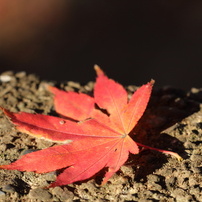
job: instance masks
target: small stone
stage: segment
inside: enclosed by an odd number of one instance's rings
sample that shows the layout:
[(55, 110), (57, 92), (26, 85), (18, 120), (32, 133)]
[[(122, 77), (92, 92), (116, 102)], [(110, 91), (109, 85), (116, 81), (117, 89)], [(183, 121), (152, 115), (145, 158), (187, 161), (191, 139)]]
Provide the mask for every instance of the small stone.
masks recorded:
[(157, 175), (151, 174), (147, 176), (148, 180), (148, 181), (159, 182), (160, 181), (160, 177)]
[(23, 72), (19, 72), (14, 75), (18, 78), (21, 78), (26, 76), (26, 72), (22, 71)]
[(66, 91), (71, 92), (75, 91), (73, 90), (75, 89), (69, 86), (65, 86), (64, 89)]
[(6, 195), (5, 192), (1, 191), (0, 191), (0, 198), (6, 197), (4, 196)]
[(15, 192), (15, 190), (13, 186), (11, 185), (6, 185), (2, 187), (2, 190), (6, 192), (11, 192), (9, 193)]
[(7, 148), (5, 144), (1, 145), (0, 146), (0, 150), (1, 152), (5, 152), (6, 148)]
[(195, 195), (195, 196), (200, 194), (200, 187), (196, 186), (198, 187), (191, 187), (190, 190), (190, 194)]
[(45, 176), (46, 180), (49, 181), (55, 181), (57, 176), (57, 172), (55, 171), (51, 171), (53, 172), (46, 173)]
[(177, 188), (173, 190), (172, 195), (174, 197), (179, 200), (176, 201), (179, 201), (185, 198), (186, 195), (187, 197), (187, 195), (186, 191), (180, 188)]
[(0, 77), (0, 81), (3, 82), (7, 82), (11, 81), (12, 77), (8, 75), (1, 75)]
[(30, 198), (34, 199), (38, 199), (42, 201), (47, 201), (51, 199), (52, 197), (52, 195), (46, 190), (39, 188), (35, 189), (34, 189), (30, 191), (29, 196)]
[(61, 201), (67, 201), (65, 202), (73, 201), (74, 196), (75, 195), (66, 188), (56, 187), (52, 189), (52, 194), (56, 196), (54, 197), (56, 197)]
[(189, 178), (187, 177), (182, 177), (184, 178), (180, 178), (178, 179), (178, 183), (180, 187), (180, 188), (185, 189), (187, 189), (189, 186)]
[(90, 81), (92, 82), (88, 82), (87, 85), (84, 86), (84, 89), (89, 92), (92, 91), (94, 86), (94, 82)]
[(166, 184), (169, 190), (170, 189), (174, 189), (176, 185), (177, 179), (177, 178), (172, 176), (167, 178), (166, 179)]
[(186, 141), (184, 144), (184, 147), (188, 149), (192, 149), (195, 145), (191, 142), (190, 141)]
[(193, 161), (197, 161), (202, 162), (202, 156), (200, 155), (194, 154), (189, 158)]
[(197, 180), (196, 179), (192, 174), (189, 178), (189, 186), (192, 187), (197, 184)]
[(198, 174), (201, 173), (202, 173), (202, 167), (193, 167), (192, 170), (193, 172)]
[(21, 155), (23, 155), (37, 151), (39, 150), (36, 149), (26, 149), (28, 150), (23, 150), (21, 153)]
[(79, 89), (80, 87), (80, 83), (71, 81), (70, 81), (66, 83), (69, 84), (67, 85), (73, 88)]

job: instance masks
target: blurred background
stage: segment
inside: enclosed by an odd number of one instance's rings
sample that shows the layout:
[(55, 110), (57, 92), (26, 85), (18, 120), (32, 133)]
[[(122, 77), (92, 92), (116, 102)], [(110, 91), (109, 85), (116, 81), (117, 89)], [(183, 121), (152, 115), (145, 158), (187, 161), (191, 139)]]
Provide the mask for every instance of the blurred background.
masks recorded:
[(139, 1), (135, 0), (115, 1), (104, 0), (100, 1), (96, 0), (30, 0), (6, 1), (0, 0), (0, 72), (9, 70), (18, 71), (24, 71), (37, 74), (41, 79), (61, 81), (68, 80), (78, 81), (83, 84), (95, 79), (95, 73), (93, 69), (94, 64), (98, 64), (107, 74), (110, 77), (124, 85), (142, 85), (152, 78), (156, 80), (156, 86), (162, 86), (169, 85), (178, 88), (188, 90), (192, 87), (202, 87), (202, 0), (143, 0)]

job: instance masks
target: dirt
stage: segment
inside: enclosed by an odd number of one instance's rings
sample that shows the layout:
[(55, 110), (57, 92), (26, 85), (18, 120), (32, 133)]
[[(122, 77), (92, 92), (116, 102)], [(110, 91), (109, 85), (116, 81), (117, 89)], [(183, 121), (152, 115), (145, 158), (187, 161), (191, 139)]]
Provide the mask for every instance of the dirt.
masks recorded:
[[(166, 155), (159, 152), (142, 148), (142, 151), (137, 155), (131, 155), (126, 163), (109, 181), (105, 186), (99, 186), (104, 172), (103, 170), (91, 179), (65, 186), (46, 189), (42, 189), (56, 179), (57, 172), (53, 172), (44, 174), (36, 174), (32, 172), (24, 172), (4, 170), (0, 170), (0, 201), (24, 201), (29, 202), (52, 201), (73, 201), (78, 202), (91, 201), (95, 201), (99, 202), (104, 201), (158, 201), (173, 202), (202, 201), (202, 109), (202, 89), (192, 88), (188, 93), (172, 87), (164, 87), (160, 89), (154, 89), (148, 108), (134, 131), (134, 140), (143, 144), (157, 148), (170, 150), (178, 153), (184, 159), (180, 161), (170, 155)], [(53, 105), (53, 96), (44, 88), (47, 84), (56, 86), (62, 89), (87, 93), (92, 95), (93, 85), (93, 81), (83, 85), (79, 83), (70, 81), (58, 83), (49, 81), (42, 81), (34, 75), (28, 75), (24, 72), (15, 73), (11, 72), (5, 72), (0, 75), (0, 106), (15, 112), (22, 111), (33, 113), (40, 113), (52, 115), (56, 115)], [(0, 164), (7, 164), (17, 159), (24, 154), (52, 146), (54, 144), (43, 140), (39, 140), (17, 131), (14, 127), (1, 112), (0, 117)], [(130, 96), (135, 90), (136, 86), (126, 86)]]

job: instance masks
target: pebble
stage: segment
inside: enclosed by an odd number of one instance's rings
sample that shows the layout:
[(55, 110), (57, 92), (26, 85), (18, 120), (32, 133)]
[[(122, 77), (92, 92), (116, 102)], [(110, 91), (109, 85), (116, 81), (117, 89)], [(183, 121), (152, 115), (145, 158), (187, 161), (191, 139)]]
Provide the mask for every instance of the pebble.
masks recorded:
[(178, 179), (178, 183), (180, 187), (180, 188), (185, 189), (187, 189), (189, 186), (189, 178), (187, 177), (182, 177), (184, 178), (180, 178)]
[(199, 195), (200, 193), (200, 187), (196, 186), (198, 187), (191, 187), (190, 192), (190, 194), (195, 195)]
[(17, 73), (14, 75), (18, 78), (22, 78), (26, 76), (26, 72), (24, 71), (22, 71)]
[(56, 187), (52, 189), (52, 194), (56, 196), (54, 197), (57, 197), (60, 201), (64, 201), (68, 202), (69, 201), (73, 201), (74, 196), (75, 195), (66, 188)]
[(4, 152), (5, 150), (6, 152), (6, 148), (7, 148), (5, 144), (1, 144), (3, 145), (0, 145), (0, 151)]
[(184, 147), (188, 149), (192, 149), (195, 145), (191, 142), (188, 140), (184, 143)]
[(194, 154), (189, 158), (193, 161), (197, 161), (202, 162), (202, 156), (198, 154)]
[(0, 191), (0, 198), (1, 198), (5, 197), (5, 192), (1, 191)]
[(169, 189), (174, 189), (176, 185), (177, 181), (177, 178), (172, 176), (168, 178), (166, 178), (166, 185), (168, 188)]
[(160, 181), (160, 177), (157, 175), (151, 174), (147, 176), (148, 180), (148, 181), (159, 182)]
[[(202, 196), (201, 189), (198, 185), (197, 187), (191, 187), (190, 190), (190, 194), (194, 196), (195, 197), (197, 201), (201, 201)], [(193, 199), (192, 201), (194, 201)]]
[(152, 197), (153, 195), (153, 199), (156, 199), (158, 202), (159, 199), (163, 199), (164, 198), (164, 194), (158, 193), (153, 193)]
[(93, 90), (94, 84), (95, 83), (91, 81), (87, 83), (88, 84), (84, 86), (84, 89), (89, 92)]
[(29, 153), (31, 153), (39, 150), (37, 149), (26, 149), (28, 150), (23, 150), (21, 153), (21, 155), (25, 155)]
[(79, 89), (80, 87), (80, 83), (71, 81), (69, 81), (67, 82), (68, 86), (69, 86), (73, 88)]
[(197, 184), (197, 180), (196, 179), (192, 174), (189, 178), (189, 186), (192, 187)]
[(47, 190), (39, 188), (35, 189), (34, 189), (30, 191), (29, 196), (30, 198), (35, 199), (39, 199), (41, 201), (47, 201), (51, 199), (52, 197), (52, 196)]
[(9, 193), (15, 192), (15, 190), (13, 186), (11, 185), (6, 185), (2, 187), (2, 190), (6, 192), (11, 192)]
[(12, 77), (8, 75), (1, 75), (0, 77), (0, 81), (3, 82), (7, 82), (11, 81)]
[(193, 172), (198, 174), (201, 173), (202, 173), (202, 167), (193, 167), (192, 170)]
[(187, 196), (186, 191), (180, 188), (175, 188), (177, 189), (174, 189), (171, 195), (177, 199), (178, 199), (177, 201), (181, 200), (180, 199), (184, 199), (185, 196)]

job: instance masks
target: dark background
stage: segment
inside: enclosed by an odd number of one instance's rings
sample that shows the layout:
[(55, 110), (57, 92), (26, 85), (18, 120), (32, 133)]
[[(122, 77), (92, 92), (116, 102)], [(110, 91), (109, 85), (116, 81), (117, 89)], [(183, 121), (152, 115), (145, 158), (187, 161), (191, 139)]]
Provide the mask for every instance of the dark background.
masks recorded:
[(108, 76), (125, 85), (133, 84), (140, 85), (147, 82), (152, 78), (156, 80), (156, 86), (161, 86), (170, 85), (174, 87), (187, 90), (193, 87), (202, 87), (201, 83), (202, 69), (202, 0), (133, 0), (129, 1), (91, 0), (34, 0), (30, 1), (24, 0), (17, 1), (17, 3), (8, 1), (0, 1), (0, 72), (9, 70), (22, 71), (39, 75), (41, 79), (62, 81), (65, 80), (71, 80), (85, 83), (95, 79), (95, 73), (92, 65), (97, 64), (101, 66)]

